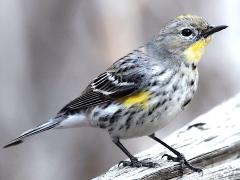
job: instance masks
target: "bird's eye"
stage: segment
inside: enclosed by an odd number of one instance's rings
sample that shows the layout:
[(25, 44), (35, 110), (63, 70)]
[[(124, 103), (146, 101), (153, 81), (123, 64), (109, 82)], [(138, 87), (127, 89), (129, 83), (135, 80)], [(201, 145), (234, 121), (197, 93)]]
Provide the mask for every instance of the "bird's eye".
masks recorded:
[(185, 28), (187, 29), (183, 29), (181, 32), (182, 35), (187, 37), (188, 36), (189, 36), (193, 33), (191, 29)]

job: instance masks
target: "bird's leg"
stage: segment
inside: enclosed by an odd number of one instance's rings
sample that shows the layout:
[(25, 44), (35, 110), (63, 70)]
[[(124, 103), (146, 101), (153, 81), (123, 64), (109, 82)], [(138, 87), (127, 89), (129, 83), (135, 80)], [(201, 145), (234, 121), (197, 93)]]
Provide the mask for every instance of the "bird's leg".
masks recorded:
[(138, 159), (128, 152), (128, 150), (123, 146), (119, 140), (120, 139), (116, 139), (112, 141), (129, 157), (130, 161), (120, 161), (118, 165), (118, 166), (123, 165), (124, 167), (128, 166), (133, 167), (147, 167), (151, 168), (156, 166), (156, 163), (150, 162), (148, 162), (138, 161)]
[(176, 157), (170, 156), (172, 155), (165, 154), (161, 157), (167, 157), (167, 160), (170, 160), (175, 162), (179, 162), (181, 166), (181, 170), (180, 168), (181, 174), (183, 174), (184, 165), (190, 169), (195, 172), (201, 173), (202, 171), (202, 169), (198, 168), (195, 167), (188, 162), (184, 156), (184, 155), (179, 152), (167, 144), (156, 137), (155, 134), (151, 134), (153, 135), (148, 136), (153, 139), (159, 143), (164, 146), (168, 149), (173, 153), (177, 156)]

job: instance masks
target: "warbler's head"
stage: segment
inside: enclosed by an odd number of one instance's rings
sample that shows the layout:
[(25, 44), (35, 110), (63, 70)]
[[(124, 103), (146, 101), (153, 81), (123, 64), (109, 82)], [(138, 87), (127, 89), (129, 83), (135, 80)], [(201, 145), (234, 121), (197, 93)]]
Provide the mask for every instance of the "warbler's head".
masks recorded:
[(158, 35), (154, 40), (156, 43), (159, 50), (166, 55), (169, 54), (184, 56), (187, 61), (191, 63), (192, 62), (197, 63), (201, 58), (204, 52), (204, 48), (208, 45), (211, 40), (213, 34), (228, 27), (224, 25), (220, 26), (213, 26), (209, 24), (206, 20), (201, 17), (192, 15), (181, 15), (173, 20), (162, 29)]

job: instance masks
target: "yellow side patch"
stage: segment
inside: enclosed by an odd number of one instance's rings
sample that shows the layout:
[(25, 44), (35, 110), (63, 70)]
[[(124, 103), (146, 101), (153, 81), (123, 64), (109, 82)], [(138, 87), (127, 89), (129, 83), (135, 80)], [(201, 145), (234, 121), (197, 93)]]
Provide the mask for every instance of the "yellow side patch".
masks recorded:
[(211, 36), (207, 38), (203, 38), (199, 40), (193, 44), (188, 48), (184, 51), (184, 54), (188, 62), (192, 63), (196, 63), (200, 61), (204, 53), (205, 48), (210, 42), (212, 38)]
[(134, 95), (122, 98), (120, 100), (123, 104), (126, 107), (130, 107), (134, 105), (138, 105), (142, 108), (144, 108), (142, 109), (148, 108), (148, 101), (150, 97), (150, 93), (148, 92), (141, 92), (134, 94)]

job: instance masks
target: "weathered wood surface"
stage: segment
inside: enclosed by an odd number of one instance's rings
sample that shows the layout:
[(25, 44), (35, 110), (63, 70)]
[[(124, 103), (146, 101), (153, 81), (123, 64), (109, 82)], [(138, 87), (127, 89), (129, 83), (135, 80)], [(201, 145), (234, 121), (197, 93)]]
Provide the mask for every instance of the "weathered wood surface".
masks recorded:
[(97, 180), (110, 179), (119, 180), (124, 179), (129, 180), (142, 179), (146, 180), (155, 179), (208, 179), (240, 179), (240, 94), (228, 101), (216, 107), (209, 112), (200, 116), (187, 125), (173, 133), (164, 140), (173, 147), (177, 149), (185, 155), (187, 159), (189, 159), (192, 164), (203, 169), (203, 174), (194, 173), (187, 169), (184, 170), (184, 175), (180, 177), (179, 167), (178, 163), (170, 162), (165, 159), (160, 159), (164, 153), (172, 154), (170, 152), (158, 144), (147, 150), (138, 154), (137, 157), (141, 160), (152, 161), (158, 163), (160, 167), (154, 168), (139, 168), (119, 167), (116, 165), (110, 169), (104, 174), (94, 179)]

